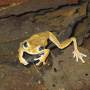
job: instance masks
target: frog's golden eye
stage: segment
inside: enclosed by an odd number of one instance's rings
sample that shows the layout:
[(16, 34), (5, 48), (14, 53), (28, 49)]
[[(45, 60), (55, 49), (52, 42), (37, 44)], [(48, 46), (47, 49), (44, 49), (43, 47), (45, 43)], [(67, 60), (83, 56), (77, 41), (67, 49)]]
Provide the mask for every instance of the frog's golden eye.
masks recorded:
[(23, 42), (23, 47), (26, 48), (30, 47), (29, 46), (28, 42), (26, 41)]

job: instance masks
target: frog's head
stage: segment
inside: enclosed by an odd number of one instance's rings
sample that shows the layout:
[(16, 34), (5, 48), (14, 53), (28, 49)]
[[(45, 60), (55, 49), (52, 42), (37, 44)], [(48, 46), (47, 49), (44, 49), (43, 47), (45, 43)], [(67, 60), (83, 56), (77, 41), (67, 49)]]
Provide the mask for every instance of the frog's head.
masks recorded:
[(30, 45), (26, 39), (25, 41), (24, 41), (20, 43), (20, 47), (22, 47), (24, 51), (29, 52), (30, 46)]
[(27, 40), (26, 40), (21, 43), (21, 47), (22, 47), (24, 51), (30, 54), (37, 54), (41, 53), (44, 48), (44, 47), (40, 45), (36, 42), (34, 43), (30, 42)]
[[(38, 55), (40, 55), (40, 51), (44, 50), (43, 49), (43, 47), (37, 46), (38, 47), (31, 46), (29, 42), (27, 41), (29, 40), (26, 40), (20, 43), (19, 54), (19, 59), (20, 63), (21, 63), (25, 65), (28, 65), (31, 61), (31, 63), (34, 62), (34, 59), (37, 58)], [(23, 58), (20, 58), (21, 57)]]

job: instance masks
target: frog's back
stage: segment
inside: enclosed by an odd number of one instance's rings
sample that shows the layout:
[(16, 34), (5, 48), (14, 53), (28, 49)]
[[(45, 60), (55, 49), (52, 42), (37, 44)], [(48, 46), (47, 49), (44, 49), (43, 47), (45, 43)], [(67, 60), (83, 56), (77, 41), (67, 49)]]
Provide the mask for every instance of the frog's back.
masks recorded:
[(32, 35), (28, 40), (30, 44), (31, 45), (35, 46), (44, 45), (46, 44), (49, 37), (49, 35), (48, 31), (44, 32), (43, 32)]

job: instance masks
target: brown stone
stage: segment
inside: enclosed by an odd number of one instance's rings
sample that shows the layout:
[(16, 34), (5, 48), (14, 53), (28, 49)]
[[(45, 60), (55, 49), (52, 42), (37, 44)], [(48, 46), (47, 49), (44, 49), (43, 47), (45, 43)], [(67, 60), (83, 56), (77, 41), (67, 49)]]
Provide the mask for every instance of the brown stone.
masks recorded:
[(15, 3), (17, 4), (20, 3), (27, 1), (28, 0), (0, 0), (0, 6), (5, 6)]
[[(61, 2), (61, 3), (63, 2), (62, 0), (53, 0), (53, 1), (52, 0), (30, 0), (31, 3), (31, 5), (39, 4), (40, 3), (40, 4), (46, 4), (47, 3), (47, 4), (52, 4), (56, 2), (57, 3), (57, 2)], [(27, 1), (27, 0), (0, 0), (0, 6), (8, 5), (13, 3), (21, 3), (21, 2), (24, 2)], [(79, 0), (64, 0), (64, 2), (70, 3), (71, 5), (72, 3), (78, 3)], [(29, 0), (28, 0), (29, 1)]]
[(76, 4), (80, 1), (78, 0), (0, 0), (0, 8), (1, 6), (0, 11), (4, 9), (8, 9), (6, 8), (12, 6), (17, 6), (18, 4), (22, 4), (23, 3), (25, 5), (25, 2), (27, 2), (26, 6), (24, 6), (22, 7), (25, 7), (29, 5), (31, 11), (39, 9), (48, 8), (56, 7), (69, 4)]

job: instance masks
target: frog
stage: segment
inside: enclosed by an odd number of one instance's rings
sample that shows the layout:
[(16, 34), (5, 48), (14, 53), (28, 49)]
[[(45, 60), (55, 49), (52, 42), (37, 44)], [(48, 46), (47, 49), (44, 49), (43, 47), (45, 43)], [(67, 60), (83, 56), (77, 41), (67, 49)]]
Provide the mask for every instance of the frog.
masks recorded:
[(49, 39), (54, 45), (55, 43), (55, 47), (56, 45), (59, 49), (63, 49), (67, 47), (72, 43), (73, 43), (74, 47), (74, 49), (72, 53), (73, 53), (73, 58), (77, 59), (76, 60), (77, 63), (80, 59), (82, 63), (85, 63), (85, 59), (84, 61), (83, 57), (87, 57), (87, 55), (82, 53), (79, 51), (76, 37), (72, 37), (68, 38), (62, 42), (60, 42), (53, 32), (47, 31), (43, 31), (45, 32), (40, 32), (33, 35), (27, 39), (20, 43), (20, 46), (18, 50), (19, 54), (18, 53), (19, 62), (24, 65), (25, 65), (25, 66), (29, 64), (29, 60), (27, 60), (23, 57), (23, 53), (25, 52), (31, 55), (40, 55), (37, 57), (33, 58), (32, 62), (33, 61), (39, 61), (36, 63), (36, 67), (37, 66), (41, 65), (41, 63), (44, 65), (46, 65), (46, 63), (48, 59), (47, 59), (50, 53), (50, 49), (48, 48), (45, 47), (49, 44), (48, 43)]
[[(51, 48), (54, 44), (57, 48), (61, 49), (65, 49), (66, 48), (73, 43), (74, 47), (73, 56), (76, 60), (77, 63), (80, 59), (82, 63), (85, 63), (84, 59), (83, 58), (83, 57), (87, 57), (88, 56), (84, 54), (79, 51), (78, 46), (78, 41), (76, 37), (71, 35), (74, 30), (75, 30), (74, 27), (75, 26), (86, 17), (86, 10), (87, 4), (85, 3), (78, 7), (72, 8), (72, 9), (68, 11), (66, 10), (64, 14), (65, 17), (63, 22), (59, 22), (57, 26), (57, 22), (56, 25), (56, 26), (54, 29), (53, 26), (50, 26), (50, 29), (46, 28), (48, 29), (44, 31), (44, 27), (42, 31), (42, 27), (39, 32), (32, 35), (27, 39), (21, 42), (20, 41), (20, 46), (18, 50), (18, 59), (21, 64), (26, 65), (30, 64), (31, 63), (36, 63), (34, 64), (38, 66), (42, 64), (41, 63), (44, 65), (46, 65), (48, 58), (49, 55), (51, 51), (51, 49), (46, 46), (50, 46), (49, 44), (52, 43)], [(34, 22), (37, 26), (35, 27), (40, 26), (40, 23), (41, 21), (42, 23), (41, 25), (46, 25), (43, 21), (45, 21), (46, 17), (41, 16), (43, 17), (39, 22)], [(58, 16), (56, 15), (58, 14), (53, 14), (53, 12), (50, 14), (52, 14), (50, 18)], [(25, 58), (25, 53), (28, 54), (29, 58)], [(56, 31), (56, 32), (59, 37), (59, 38), (55, 35), (54, 31)], [(59, 15), (63, 16), (63, 15), (62, 11)], [(56, 27), (57, 27), (60, 26), (58, 30), (57, 32)], [(48, 17), (49, 14), (44, 14)], [(37, 21), (38, 17), (36, 17), (35, 20)], [(45, 22), (49, 24), (48, 25), (53, 25), (51, 24), (47, 22)], [(52, 20), (51, 23), (53, 23), (54, 22), (52, 18)], [(50, 22), (50, 19), (49, 20)], [(62, 28), (63, 27), (65, 28)]]

